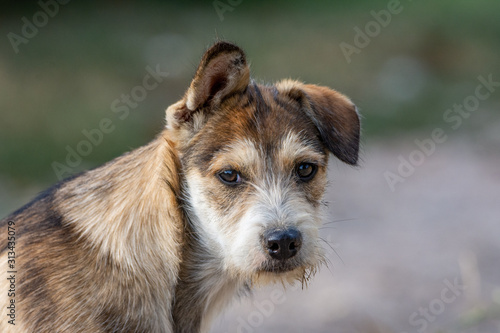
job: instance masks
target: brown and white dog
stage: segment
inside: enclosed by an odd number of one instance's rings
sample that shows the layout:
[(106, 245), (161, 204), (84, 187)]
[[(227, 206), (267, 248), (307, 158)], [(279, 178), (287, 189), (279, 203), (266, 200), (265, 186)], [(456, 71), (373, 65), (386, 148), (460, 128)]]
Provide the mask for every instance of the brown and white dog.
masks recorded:
[(0, 222), (6, 236), (0, 239), (1, 252), (0, 263), (14, 263), (15, 272), (0, 280), (1, 332), (207, 332), (214, 317), (236, 296), (245, 295), (253, 286), (272, 282), (306, 281), (324, 260), (318, 233), (322, 218), (322, 198), (327, 180), (326, 175), (329, 152), (348, 164), (356, 165), (358, 157), (360, 123), (356, 108), (348, 98), (328, 88), (287, 80), (271, 85), (259, 85), (252, 81), (243, 51), (235, 45), (218, 41), (204, 55), (193, 80), (183, 99), (166, 110), (167, 128), (149, 144), (121, 156), (102, 166), (61, 182)]

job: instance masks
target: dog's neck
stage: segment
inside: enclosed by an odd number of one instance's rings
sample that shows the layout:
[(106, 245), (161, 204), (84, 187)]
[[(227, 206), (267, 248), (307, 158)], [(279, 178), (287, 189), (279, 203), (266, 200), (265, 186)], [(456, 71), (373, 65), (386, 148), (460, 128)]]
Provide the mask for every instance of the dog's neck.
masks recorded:
[[(217, 244), (206, 239), (200, 240), (197, 236), (200, 232), (193, 223), (189, 222), (187, 228), (187, 242), (184, 248), (179, 278), (175, 294), (175, 303), (173, 309), (174, 324), (176, 333), (199, 332), (208, 332), (212, 322), (221, 311), (238, 295), (248, 294), (250, 290), (247, 283), (235, 277), (229, 276), (224, 270), (221, 258), (217, 256)], [(196, 218), (191, 216), (190, 221)]]

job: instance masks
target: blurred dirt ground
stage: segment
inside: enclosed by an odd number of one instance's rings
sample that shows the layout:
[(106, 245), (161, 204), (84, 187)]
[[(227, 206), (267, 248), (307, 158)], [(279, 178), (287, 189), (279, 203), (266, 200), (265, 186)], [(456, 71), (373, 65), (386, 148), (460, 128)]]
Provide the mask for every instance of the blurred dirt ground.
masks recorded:
[(334, 162), (330, 166), (331, 183), (328, 191), (329, 213), (321, 235), (339, 254), (328, 247), (329, 268), (323, 267), (306, 289), (292, 288), (280, 296), (281, 287), (275, 286), (256, 292), (253, 298), (238, 302), (219, 319), (212, 332), (314, 332), (367, 333), (458, 332), (463, 333), (500, 332), (500, 155), (462, 138), (452, 138), (441, 146), (402, 183), (397, 184), (392, 193), (383, 175), (386, 170), (395, 171), (399, 163), (398, 155), (408, 156), (415, 148), (413, 144), (391, 146), (384, 143), (366, 146), (361, 168), (353, 169)]

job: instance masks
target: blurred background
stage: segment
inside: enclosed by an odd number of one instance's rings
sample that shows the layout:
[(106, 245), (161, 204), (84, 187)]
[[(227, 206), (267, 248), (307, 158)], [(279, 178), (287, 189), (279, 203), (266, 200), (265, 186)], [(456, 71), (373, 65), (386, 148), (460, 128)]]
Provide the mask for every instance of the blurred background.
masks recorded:
[[(43, 0), (39, 2), (1, 1), (0, 19), (0, 218), (5, 216), (63, 177), (94, 167), (150, 141), (163, 127), (164, 109), (181, 98), (205, 49), (218, 38), (235, 42), (246, 51), (255, 80), (270, 83), (288, 77), (335, 88), (352, 98), (363, 116), (363, 150), (360, 168), (349, 168), (335, 161), (330, 165), (329, 210), (322, 234), (329, 261), (306, 288), (290, 288), (279, 299), (270, 296), (281, 291), (280, 285), (259, 290), (252, 298), (237, 302), (215, 323), (214, 332), (500, 332), (500, 2), (494, 0), (390, 1), (262, 1), (236, 0), (166, 2), (156, 1), (91, 1)], [(144, 78), (156, 70), (156, 83), (153, 89), (144, 89)], [(102, 132), (102, 119), (109, 119), (111, 126)]]

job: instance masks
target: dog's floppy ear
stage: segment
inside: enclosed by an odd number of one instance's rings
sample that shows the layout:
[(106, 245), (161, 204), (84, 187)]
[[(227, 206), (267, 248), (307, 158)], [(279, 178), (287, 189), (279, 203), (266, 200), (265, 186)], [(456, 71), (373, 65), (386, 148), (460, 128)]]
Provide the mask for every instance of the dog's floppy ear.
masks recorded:
[(329, 150), (338, 158), (344, 162), (352, 165), (356, 165), (358, 160), (360, 132), (360, 119), (355, 105), (345, 96), (338, 92), (325, 87), (313, 85), (304, 85), (303, 88), (309, 106), (306, 110), (318, 129), (321, 137)]
[(245, 90), (249, 83), (250, 78), (249, 71), (244, 52), (237, 46), (227, 42), (217, 42), (210, 48), (206, 52), (203, 56), (195, 75), (183, 99), (169, 107), (167, 110), (167, 129), (174, 130), (184, 130), (183, 133), (176, 133), (187, 135), (186, 130), (192, 134), (197, 131), (204, 122), (206, 117), (210, 111), (218, 106), (226, 97)]
[(338, 92), (326, 87), (314, 85), (308, 85), (289, 80), (285, 80), (276, 85), (283, 90), (293, 99), (297, 100), (316, 126), (322, 140), (328, 149), (338, 158), (342, 161), (351, 165), (356, 165), (358, 160), (359, 145), (360, 137), (360, 119), (355, 105), (345, 96)]

